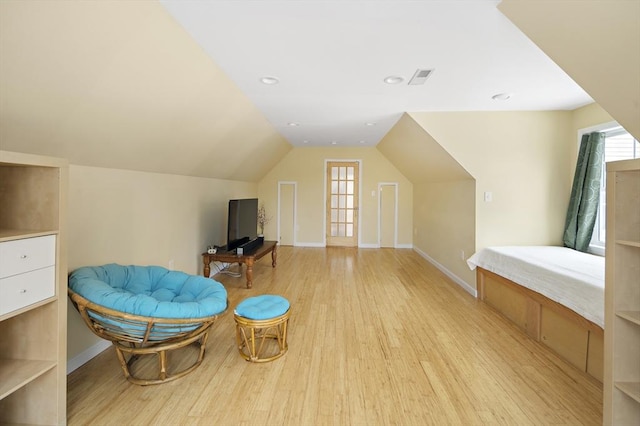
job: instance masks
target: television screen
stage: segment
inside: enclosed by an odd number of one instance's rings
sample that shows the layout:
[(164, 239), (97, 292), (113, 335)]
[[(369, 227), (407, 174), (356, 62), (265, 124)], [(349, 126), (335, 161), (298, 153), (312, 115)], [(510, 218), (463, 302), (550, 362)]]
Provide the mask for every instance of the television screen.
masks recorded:
[(227, 243), (227, 250), (231, 251), (246, 242), (253, 240), (257, 238), (257, 232), (258, 198), (251, 199), (238, 199), (229, 201)]

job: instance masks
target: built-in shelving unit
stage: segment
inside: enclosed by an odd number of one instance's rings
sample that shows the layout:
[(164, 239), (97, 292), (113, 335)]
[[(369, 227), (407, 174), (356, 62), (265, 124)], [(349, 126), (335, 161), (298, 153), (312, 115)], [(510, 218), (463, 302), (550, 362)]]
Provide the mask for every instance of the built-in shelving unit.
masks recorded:
[(0, 151), (0, 254), (0, 424), (66, 424), (66, 307), (67, 267), (65, 233), (64, 229), (68, 173), (67, 161), (59, 159), (4, 151)]
[(640, 159), (607, 163), (607, 201), (605, 312), (605, 369), (604, 392), (604, 411), (603, 424), (608, 425), (640, 425)]

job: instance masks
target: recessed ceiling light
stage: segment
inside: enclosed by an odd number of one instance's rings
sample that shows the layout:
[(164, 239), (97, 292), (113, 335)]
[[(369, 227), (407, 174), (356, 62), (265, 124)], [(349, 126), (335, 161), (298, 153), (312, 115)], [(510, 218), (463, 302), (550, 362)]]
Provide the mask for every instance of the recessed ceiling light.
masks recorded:
[(365, 144), (365, 141), (364, 140), (360, 140), (359, 143), (361, 144)]
[(404, 78), (399, 76), (389, 76), (385, 78), (384, 79), (383, 81), (388, 84), (398, 84), (404, 81)]
[(306, 144), (310, 141), (307, 140), (303, 140), (303, 143)]
[(263, 84), (270, 85), (274, 85), (279, 83), (279, 79), (275, 77), (267, 76), (266, 77), (262, 77), (260, 80)]
[(368, 122), (364, 124), (367, 126), (374, 126), (377, 124), (374, 122)]
[(337, 145), (337, 141), (332, 141), (331, 144), (333, 145)]
[(290, 122), (286, 124), (291, 127), (295, 127), (299, 126), (299, 124), (295, 122)]
[(509, 93), (498, 93), (500, 94), (493, 95), (492, 98), (494, 100), (506, 100), (510, 99), (512, 95)]

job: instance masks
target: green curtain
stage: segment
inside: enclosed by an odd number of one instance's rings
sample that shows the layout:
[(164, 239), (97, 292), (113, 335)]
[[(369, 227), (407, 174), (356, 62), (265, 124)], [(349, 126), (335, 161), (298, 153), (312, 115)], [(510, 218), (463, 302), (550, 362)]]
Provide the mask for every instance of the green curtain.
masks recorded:
[(566, 219), (563, 240), (565, 246), (584, 252), (588, 249), (596, 220), (598, 208), (600, 191), (605, 137), (604, 133), (594, 132), (582, 136), (575, 174)]

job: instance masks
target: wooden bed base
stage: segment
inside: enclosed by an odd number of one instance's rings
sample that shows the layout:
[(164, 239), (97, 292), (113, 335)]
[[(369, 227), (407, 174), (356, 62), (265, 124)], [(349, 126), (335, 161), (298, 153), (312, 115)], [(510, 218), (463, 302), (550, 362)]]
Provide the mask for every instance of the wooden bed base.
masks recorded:
[(587, 373), (599, 381), (603, 382), (603, 373), (604, 331), (600, 326), (586, 319), (570, 309), (540, 294), (503, 277), (477, 266), (478, 298), (493, 307), (513, 322), (532, 338), (548, 347), (577, 368)]

